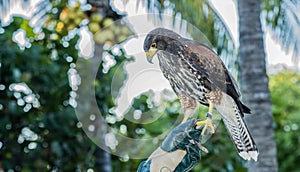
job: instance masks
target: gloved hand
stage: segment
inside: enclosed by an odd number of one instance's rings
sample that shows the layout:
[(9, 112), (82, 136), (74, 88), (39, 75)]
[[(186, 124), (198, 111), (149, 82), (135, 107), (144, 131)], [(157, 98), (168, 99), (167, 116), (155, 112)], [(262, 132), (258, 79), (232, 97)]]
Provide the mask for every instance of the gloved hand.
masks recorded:
[(148, 172), (165, 171), (184, 172), (189, 171), (200, 162), (201, 156), (201, 151), (208, 152), (207, 149), (200, 144), (202, 127), (198, 129), (194, 128), (197, 121), (196, 119), (192, 119), (174, 128), (164, 140), (159, 148), (154, 151), (147, 161), (143, 162), (139, 165), (138, 172)]

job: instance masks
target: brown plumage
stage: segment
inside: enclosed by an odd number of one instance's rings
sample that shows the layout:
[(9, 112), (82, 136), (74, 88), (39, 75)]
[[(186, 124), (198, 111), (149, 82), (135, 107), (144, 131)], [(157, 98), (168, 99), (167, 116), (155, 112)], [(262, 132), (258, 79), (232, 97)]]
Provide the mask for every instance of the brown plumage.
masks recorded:
[(148, 61), (152, 63), (152, 58), (156, 53), (159, 60), (160, 68), (164, 75), (169, 81), (173, 89), (178, 96), (183, 107), (183, 110), (186, 118), (191, 116), (194, 112), (197, 106), (196, 103), (197, 102), (210, 107), (210, 112), (213, 107), (220, 113), (227, 129), (238, 151), (240, 156), (247, 160), (252, 159), (257, 160), (258, 152), (255, 144), (243, 120), (244, 113), (250, 113), (250, 109), (243, 104), (240, 99), (240, 93), (235, 81), (228, 71), (221, 59), (210, 49), (206, 46), (196, 41), (183, 38), (173, 31), (162, 28), (157, 28), (148, 33), (144, 42), (144, 49), (146, 53)]

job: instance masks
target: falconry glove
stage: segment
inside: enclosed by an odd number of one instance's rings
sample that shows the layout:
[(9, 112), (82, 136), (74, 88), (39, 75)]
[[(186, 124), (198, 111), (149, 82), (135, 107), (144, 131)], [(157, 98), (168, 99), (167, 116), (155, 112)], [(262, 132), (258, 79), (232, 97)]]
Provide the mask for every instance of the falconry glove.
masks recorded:
[(207, 149), (200, 144), (201, 138), (202, 137), (201, 132), (203, 128), (196, 129), (195, 125), (197, 121), (196, 119), (191, 119), (186, 122), (174, 128), (164, 140), (159, 148), (155, 151), (153, 153), (148, 159), (148, 160), (143, 162), (139, 165), (138, 172), (144, 172), (165, 171), (184, 172), (189, 171), (198, 164), (201, 158), (201, 151), (208, 152)]

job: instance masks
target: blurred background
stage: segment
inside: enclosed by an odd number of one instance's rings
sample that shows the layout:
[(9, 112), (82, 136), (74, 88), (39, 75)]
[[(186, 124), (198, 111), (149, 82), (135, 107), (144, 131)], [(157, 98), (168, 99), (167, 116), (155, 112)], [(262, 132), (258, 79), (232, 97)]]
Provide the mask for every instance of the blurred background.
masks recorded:
[[(115, 138), (116, 134), (131, 138), (140, 139), (155, 138), (149, 146), (137, 147), (130, 146), (128, 152), (142, 152), (150, 153), (157, 147), (164, 137), (183, 117), (180, 103), (161, 74), (157, 64), (150, 73), (144, 72), (135, 75), (136, 66), (143, 68), (149, 68), (143, 53), (142, 42), (146, 33), (157, 26), (165, 26), (177, 31), (186, 37), (201, 41), (211, 47), (222, 59), (229, 69), (239, 81), (243, 80), (243, 71), (240, 66), (247, 65), (254, 71), (249, 70), (250, 74), (260, 71), (259, 76), (268, 76), (265, 87), (257, 86), (260, 94), (251, 99), (247, 98), (250, 94), (241, 83), (240, 87), (245, 94), (245, 101), (249, 103), (255, 114), (259, 112), (255, 104), (262, 104), (269, 101), (267, 118), (253, 118), (255, 124), (263, 126), (263, 130), (254, 131), (254, 138), (257, 138), (259, 146), (264, 144), (259, 163), (266, 164), (259, 167), (253, 167), (238, 156), (221, 121), (216, 133), (204, 144), (210, 150), (209, 154), (203, 153), (201, 162), (192, 171), (245, 171), (253, 169), (272, 171), (296, 171), (300, 169), (300, 137), (299, 133), (300, 115), (300, 99), (299, 48), (300, 22), (299, 5), (298, 1), (276, 0), (254, 0), (259, 7), (255, 9), (260, 12), (260, 18), (251, 20), (258, 23), (264, 31), (252, 38), (250, 33), (249, 40), (258, 38), (264, 41), (264, 45), (257, 47), (254, 41), (250, 48), (262, 49), (261, 60), (263, 67), (239, 57), (245, 54), (244, 50), (248, 48), (240, 37), (247, 35), (241, 28), (243, 19), (236, 2), (217, 0), (146, 0), (77, 0), (0, 0), (0, 163), (0, 171), (75, 171), (128, 172), (135, 171), (142, 159), (135, 159), (126, 151), (120, 156), (116, 156), (116, 152), (122, 143)], [(80, 72), (87, 68), (76, 61), (83, 60), (95, 74), (93, 82), (94, 94), (99, 112), (86, 115), (75, 112), (79, 105), (85, 104), (84, 108), (89, 108), (89, 100), (80, 100), (79, 90), (90, 92), (84, 85), (84, 74)], [(107, 133), (100, 136), (110, 153), (101, 149), (88, 133)], [(250, 4), (240, 3), (239, 8), (246, 10), (252, 10), (251, 0)], [(201, 105), (197, 112), (201, 118), (207, 109)], [(98, 126), (99, 120), (103, 120), (109, 127)], [(267, 142), (263, 139), (271, 135)], [(250, 23), (247, 27), (258, 25)], [(88, 121), (88, 127), (82, 118)]]

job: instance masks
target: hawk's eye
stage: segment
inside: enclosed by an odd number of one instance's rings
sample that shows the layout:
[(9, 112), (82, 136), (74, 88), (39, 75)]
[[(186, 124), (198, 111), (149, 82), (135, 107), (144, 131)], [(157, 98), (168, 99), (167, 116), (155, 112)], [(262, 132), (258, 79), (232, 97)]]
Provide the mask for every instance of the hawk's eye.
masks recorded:
[(156, 48), (156, 43), (152, 43), (151, 46), (152, 48)]

